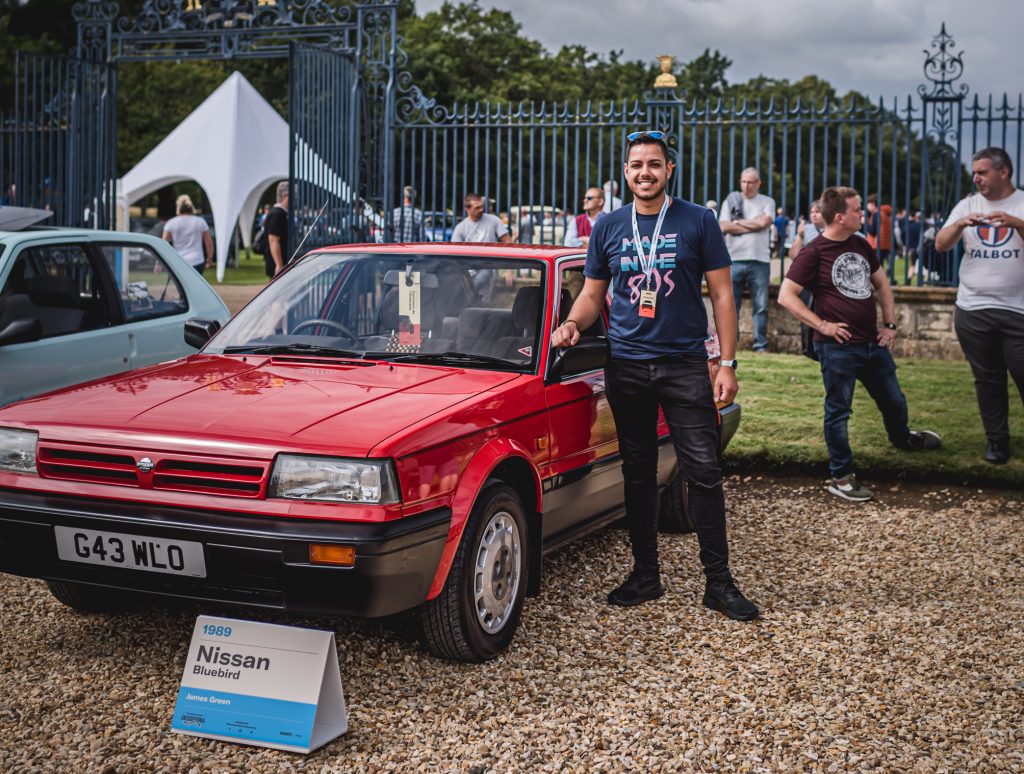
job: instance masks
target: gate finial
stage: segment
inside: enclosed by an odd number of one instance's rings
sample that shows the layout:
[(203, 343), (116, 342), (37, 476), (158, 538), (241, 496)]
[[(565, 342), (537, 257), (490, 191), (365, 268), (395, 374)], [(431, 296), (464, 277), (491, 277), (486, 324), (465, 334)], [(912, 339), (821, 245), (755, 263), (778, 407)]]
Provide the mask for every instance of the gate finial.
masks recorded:
[(955, 85), (954, 82), (961, 78), (964, 70), (963, 53), (954, 51), (955, 41), (947, 32), (944, 21), (939, 34), (934, 37), (932, 43), (933, 52), (925, 51), (924, 75), (930, 83), (918, 86), (918, 93), (928, 101), (961, 101), (968, 91), (966, 84)]
[(655, 89), (675, 89), (678, 85), (676, 77), (671, 72), (672, 67), (675, 57), (671, 55), (660, 55), (658, 58), (662, 72), (656, 78), (654, 85)]

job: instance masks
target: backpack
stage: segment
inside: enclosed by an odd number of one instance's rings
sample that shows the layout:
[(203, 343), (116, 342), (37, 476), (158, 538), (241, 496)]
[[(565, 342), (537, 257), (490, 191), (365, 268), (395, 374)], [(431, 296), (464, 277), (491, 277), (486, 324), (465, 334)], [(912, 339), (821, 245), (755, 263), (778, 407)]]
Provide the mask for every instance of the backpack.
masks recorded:
[(261, 254), (265, 254), (267, 250), (267, 236), (265, 226), (261, 226), (256, 232), (252, 241), (252, 250), (257, 253)]

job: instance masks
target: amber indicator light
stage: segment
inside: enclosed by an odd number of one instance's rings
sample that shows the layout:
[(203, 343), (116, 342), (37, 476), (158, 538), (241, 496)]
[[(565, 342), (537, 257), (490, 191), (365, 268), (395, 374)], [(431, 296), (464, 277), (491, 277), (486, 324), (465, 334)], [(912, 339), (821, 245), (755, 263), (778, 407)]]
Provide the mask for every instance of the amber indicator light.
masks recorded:
[(309, 561), (314, 564), (320, 564), (351, 567), (355, 562), (355, 550), (354, 546), (330, 544), (309, 544)]

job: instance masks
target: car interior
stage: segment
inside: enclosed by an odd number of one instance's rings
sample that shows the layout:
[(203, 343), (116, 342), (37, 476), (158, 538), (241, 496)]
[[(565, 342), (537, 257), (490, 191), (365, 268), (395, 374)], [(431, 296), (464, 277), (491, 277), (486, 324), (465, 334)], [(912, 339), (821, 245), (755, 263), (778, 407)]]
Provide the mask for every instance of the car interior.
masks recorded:
[(24, 250), (16, 259), (0, 296), (0, 331), (15, 320), (35, 319), (40, 322), (43, 339), (88, 330), (106, 325), (109, 319), (107, 306), (100, 292), (93, 267), (83, 250), (75, 246), (62, 246), (58, 248), (32, 248)]
[(399, 315), (399, 290), (396, 285), (387, 291), (380, 305), (375, 334), (365, 338), (363, 344), (368, 351), (437, 353), (451, 351), (467, 354), (494, 357), (525, 364), (531, 362), (542, 304), (542, 288), (534, 285), (525, 285), (516, 290), (511, 309), (482, 306), (458, 306), (469, 296), (460, 290), (462, 283), (458, 281), (443, 291), (439, 288), (422, 287), (422, 311), (418, 340), (402, 332), (413, 330), (409, 317)]

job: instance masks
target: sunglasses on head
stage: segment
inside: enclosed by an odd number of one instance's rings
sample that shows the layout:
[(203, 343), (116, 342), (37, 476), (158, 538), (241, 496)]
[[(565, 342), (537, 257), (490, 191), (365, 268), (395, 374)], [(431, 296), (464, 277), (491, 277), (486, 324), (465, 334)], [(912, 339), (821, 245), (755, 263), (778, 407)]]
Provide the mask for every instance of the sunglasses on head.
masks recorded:
[(654, 140), (663, 140), (665, 136), (665, 132), (654, 130), (641, 130), (643, 131), (638, 131), (627, 134), (626, 138), (628, 142), (634, 142), (643, 137), (648, 137)]

